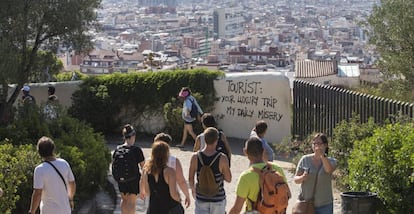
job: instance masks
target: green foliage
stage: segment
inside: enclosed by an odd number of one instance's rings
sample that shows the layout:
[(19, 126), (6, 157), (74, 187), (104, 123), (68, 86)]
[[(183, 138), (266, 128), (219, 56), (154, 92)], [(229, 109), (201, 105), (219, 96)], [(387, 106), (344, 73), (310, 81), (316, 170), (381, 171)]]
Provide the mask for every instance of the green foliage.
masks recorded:
[[(290, 143), (293, 154), (292, 163), (294, 163), (296, 166), (303, 155), (314, 153), (313, 152), (311, 145), (312, 140), (315, 133), (313, 133), (306, 137), (307, 138), (302, 141), (299, 141), (295, 140), (295, 141)], [(281, 142), (284, 143), (284, 142), (285, 141)]]
[(165, 132), (171, 135), (173, 139), (178, 140), (176, 139), (180, 139), (180, 136), (182, 136), (184, 122), (183, 122), (181, 114), (182, 114), (182, 107), (179, 106), (178, 101), (175, 97), (170, 100), (172, 101), (165, 104), (163, 110), (164, 114), (164, 118), (166, 122), (166, 126), (167, 128)]
[[(100, 6), (101, 0), (77, 0), (51, 1), (41, 0), (37, 1), (19, 0), (1, 0), (0, 20), (0, 84), (4, 90), (0, 97), (0, 119), (9, 113), (8, 111), (16, 100), (19, 92), (23, 85), (28, 82), (39, 77), (39, 71), (43, 73), (48, 65), (50, 71), (54, 72), (54, 69), (62, 66), (54, 60), (53, 52), (55, 53), (59, 45), (63, 45), (78, 52), (90, 50), (93, 46), (91, 39), (92, 35), (84, 33), (97, 26), (96, 18), (97, 16), (96, 9)], [(7, 84), (17, 83), (16, 88), (8, 99)]]
[(343, 121), (334, 129), (333, 136), (332, 140), (329, 145), (330, 151), (329, 151), (332, 156), (338, 160), (337, 164), (336, 177), (337, 187), (340, 189), (347, 189), (347, 176), (349, 172), (348, 169), (348, 160), (351, 153), (354, 147), (354, 142), (372, 136), (373, 130), (378, 127), (371, 118), (367, 123), (361, 123), (358, 116), (354, 115), (350, 121)]
[(414, 198), (414, 127), (413, 123), (402, 124), (396, 123), (375, 129), (373, 136), (364, 139), (360, 141), (356, 141), (348, 162), (349, 164), (349, 185), (353, 191), (367, 191), (376, 192), (385, 204), (386, 211), (392, 213), (410, 213), (414, 208), (413, 202)]
[(412, 89), (411, 91), (411, 86), (407, 80), (400, 79), (394, 80), (390, 79), (392, 80), (387, 80), (381, 83), (377, 86), (370, 86), (368, 85), (362, 86), (356, 89), (355, 90), (359, 92), (385, 98), (402, 101), (408, 102), (412, 102), (414, 98), (414, 92)]
[[(40, 162), (40, 158), (32, 145), (27, 145), (14, 146), (7, 141), (9, 140), (5, 140), (0, 142), (0, 186), (4, 192), (0, 205), (0, 211), (7, 214), (12, 212), (15, 208), (16, 203), (19, 201), (25, 201), (25, 205), (26, 209), (20, 213), (26, 212), (30, 204), (28, 204), (28, 199), (31, 195), (33, 174), (33, 170), (37, 163)], [(24, 192), (26, 194), (19, 194)]]
[(18, 109), (18, 113), (14, 122), (8, 125), (6, 128), (0, 129), (0, 136), (10, 139), (14, 145), (33, 144), (33, 139), (38, 139), (42, 136), (49, 134), (48, 126), (44, 119), (40, 114), (41, 110), (38, 106), (34, 105), (30, 105), (24, 104), (26, 105), (19, 105)]
[[(216, 71), (201, 70), (182, 71), (178, 70), (172, 71), (128, 73), (129, 74), (116, 73), (109, 75), (95, 77), (90, 77), (85, 79), (79, 90), (73, 94), (73, 104), (68, 111), (75, 117), (86, 121), (92, 125), (95, 129), (106, 133), (117, 130), (121, 122), (127, 121), (133, 123), (139, 117), (142, 112), (157, 113), (162, 112), (165, 104), (171, 101), (171, 97), (176, 97), (178, 92), (183, 86), (187, 86), (191, 88), (193, 92), (199, 93), (202, 98), (199, 103), (202, 107), (213, 106), (215, 98), (215, 94), (213, 81), (223, 73)], [(139, 124), (135, 126), (142, 126), (146, 124)], [(175, 102), (172, 106), (176, 106)]]
[[(414, 27), (414, 18), (412, 15), (414, 12), (414, 1), (398, 0), (382, 0), (380, 4), (374, 6), (373, 10), (366, 23), (371, 44), (375, 45), (376, 48), (380, 54), (379, 65), (385, 75), (385, 79), (398, 79), (405, 80), (411, 89), (407, 92), (412, 91), (414, 83), (414, 57), (413, 51), (414, 47), (413, 39)], [(392, 90), (391, 93), (401, 93), (397, 90)]]
[[(31, 145), (35, 145), (41, 136), (48, 136), (52, 138), (56, 145), (56, 154), (69, 162), (76, 178), (77, 190), (76, 198), (79, 202), (89, 197), (100, 187), (105, 186), (108, 167), (111, 160), (110, 153), (101, 134), (97, 133), (89, 126), (83, 122), (70, 117), (63, 112), (59, 113), (59, 118), (52, 120), (47, 120), (39, 108), (23, 106), (19, 111), (19, 117), (16, 118), (15, 122), (5, 127), (0, 127), (0, 136), (5, 139), (8, 139), (3, 141), (16, 146), (24, 144)], [(32, 152), (23, 151), (22, 156), (32, 159), (18, 158), (19, 162), (30, 163), (30, 165), (17, 167), (19, 173), (23, 173), (26, 177), (13, 176), (13, 174), (7, 174), (7, 179), (14, 179), (20, 183), (13, 184), (17, 190), (13, 205), (15, 204), (13, 213), (23, 213), (27, 211), (32, 190), (32, 173), (34, 166), (40, 163), (40, 158), (35, 151), (35, 147), (30, 147)], [(3, 152), (0, 158), (0, 169), (6, 167), (5, 162), (1, 161), (3, 157), (7, 158), (8, 155), (14, 157), (21, 154), (10, 153), (10, 148), (7, 152)], [(2, 176), (5, 177), (3, 171), (0, 171), (0, 185), (2, 185)], [(23, 111), (25, 116), (21, 115)], [(31, 155), (32, 153), (37, 155)]]
[(52, 137), (54, 135), (54, 140), (57, 146), (60, 156), (69, 162), (76, 177), (76, 181), (77, 185), (81, 191), (78, 192), (78, 197), (83, 198), (87, 196), (92, 192), (105, 185), (108, 166), (111, 160), (110, 153), (105, 144), (105, 141), (102, 135), (94, 132), (92, 128), (83, 122), (78, 121), (77, 119), (66, 116), (62, 116), (50, 123), (49, 128)]
[(63, 69), (63, 65), (62, 61), (57, 58), (56, 54), (52, 53), (53, 52), (42, 51), (38, 51), (38, 52), (34, 60), (37, 63), (34, 63), (32, 67), (32, 71), (29, 78), (29, 82), (46, 82), (51, 81), (53, 80), (53, 76)]
[(84, 80), (89, 77), (87, 76), (89, 75), (80, 72), (78, 69), (77, 71), (67, 72), (61, 72), (55, 75), (54, 78), (59, 82), (67, 81), (71, 81), (72, 80), (73, 72), (74, 72), (76, 77), (75, 80)]

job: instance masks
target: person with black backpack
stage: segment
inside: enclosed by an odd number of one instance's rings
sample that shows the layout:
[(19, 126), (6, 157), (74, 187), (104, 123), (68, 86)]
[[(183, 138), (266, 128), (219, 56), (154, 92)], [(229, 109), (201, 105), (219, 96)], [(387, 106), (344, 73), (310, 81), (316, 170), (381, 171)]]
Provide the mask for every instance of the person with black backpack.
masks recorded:
[(145, 158), (141, 148), (135, 145), (135, 139), (136, 133), (134, 129), (130, 124), (127, 124), (123, 127), (122, 134), (124, 138), (124, 143), (116, 148), (112, 156), (113, 157), (112, 168), (112, 174), (114, 178), (118, 184), (119, 190), (121, 193), (121, 201), (120, 205), (122, 214), (134, 214), (136, 207), (136, 202), (138, 195), (140, 192), (139, 183), (141, 176), (140, 172), (139, 167), (143, 168), (145, 162)]
[(177, 145), (176, 146), (180, 148), (183, 148), (185, 143), (187, 139), (188, 133), (194, 140), (196, 139), (196, 135), (193, 130), (193, 123), (199, 119), (199, 116), (203, 114), (203, 112), (197, 101), (191, 94), (191, 90), (187, 87), (183, 87), (180, 91), (178, 95), (178, 98), (183, 101), (182, 117), (184, 121), (183, 133), (181, 143)]
[[(231, 149), (228, 141), (227, 138), (222, 130), (219, 130), (219, 138), (217, 143), (216, 150), (221, 152), (225, 154), (227, 157), (229, 161), (229, 167), (231, 164)], [(216, 124), (215, 119), (213, 115), (209, 113), (204, 113), (201, 119), (203, 128), (206, 129), (210, 127), (212, 127), (216, 128), (215, 126)], [(201, 134), (197, 136), (194, 146), (193, 151), (195, 152), (200, 151), (206, 146), (205, 137), (203, 133), (201, 133)]]

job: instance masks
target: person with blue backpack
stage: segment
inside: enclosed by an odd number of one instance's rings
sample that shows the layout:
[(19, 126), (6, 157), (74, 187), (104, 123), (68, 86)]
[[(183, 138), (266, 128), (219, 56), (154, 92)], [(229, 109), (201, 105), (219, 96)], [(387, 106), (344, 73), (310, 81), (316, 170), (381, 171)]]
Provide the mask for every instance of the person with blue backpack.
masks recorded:
[(183, 149), (185, 143), (187, 139), (188, 133), (195, 141), (196, 139), (196, 135), (193, 130), (193, 123), (198, 120), (198, 116), (203, 114), (203, 112), (196, 99), (191, 95), (191, 91), (189, 87), (183, 87), (180, 91), (178, 95), (178, 98), (183, 101), (182, 117), (184, 121), (183, 133), (181, 143), (176, 146)]

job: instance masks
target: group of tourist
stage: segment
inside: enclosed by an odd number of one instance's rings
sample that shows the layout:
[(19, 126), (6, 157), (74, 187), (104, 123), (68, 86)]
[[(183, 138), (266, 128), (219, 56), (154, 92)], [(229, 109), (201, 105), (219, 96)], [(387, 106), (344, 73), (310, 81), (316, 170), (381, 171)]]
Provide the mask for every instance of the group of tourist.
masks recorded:
[[(213, 114), (203, 113), (196, 99), (192, 96), (189, 88), (184, 88), (178, 93), (183, 102), (182, 117), (184, 121), (183, 137), (178, 147), (183, 147), (187, 139), (188, 133), (194, 140), (193, 153), (189, 160), (180, 160), (170, 153), (171, 136), (165, 133), (160, 133), (155, 136), (151, 149), (151, 157), (146, 161), (141, 148), (135, 145), (136, 130), (129, 124), (124, 126), (122, 132), (124, 143), (116, 148), (113, 155), (112, 173), (118, 184), (121, 195), (121, 210), (123, 214), (135, 213), (137, 197), (150, 202), (147, 208), (147, 214), (157, 214), (164, 213), (179, 214), (184, 213), (185, 207), (189, 207), (191, 202), (190, 192), (195, 204), (195, 214), (237, 213), (248, 212), (254, 213), (252, 203), (257, 200), (259, 193), (259, 174), (255, 173), (252, 168), (261, 169), (265, 166), (269, 165), (282, 176), (286, 183), (287, 180), (282, 168), (273, 162), (274, 152), (265, 139), (268, 124), (264, 121), (258, 121), (251, 131), (250, 136), (245, 143), (243, 151), (249, 160), (249, 164), (237, 180), (237, 186), (235, 192), (237, 196), (230, 210), (226, 210), (226, 194), (224, 188), (224, 182), (232, 183), (231, 158), (231, 147), (223, 131), (216, 128)], [(76, 188), (74, 177), (69, 165), (66, 161), (55, 157), (53, 141), (49, 138), (44, 137), (39, 140), (37, 147), (40, 155), (45, 161), (35, 168), (32, 200), (29, 213), (35, 213), (39, 206), (42, 213), (70, 213)], [(298, 201), (313, 199), (315, 206), (315, 214), (333, 214), (333, 200), (331, 176), (336, 167), (336, 160), (328, 156), (328, 140), (324, 134), (316, 134), (312, 141), (313, 153), (305, 155), (299, 160), (294, 177), (294, 182), (301, 185)], [(201, 121), (204, 131), (197, 136), (194, 132), (192, 126), (195, 121)], [(188, 185), (183, 173), (182, 161), (189, 161)], [(198, 112), (201, 117), (190, 115), (192, 105), (197, 105)], [(212, 184), (205, 186), (207, 170), (212, 174)], [(179, 188), (185, 197), (182, 203)], [(123, 169), (127, 165), (133, 166), (133, 169)], [(204, 169), (208, 166), (210, 170)]]

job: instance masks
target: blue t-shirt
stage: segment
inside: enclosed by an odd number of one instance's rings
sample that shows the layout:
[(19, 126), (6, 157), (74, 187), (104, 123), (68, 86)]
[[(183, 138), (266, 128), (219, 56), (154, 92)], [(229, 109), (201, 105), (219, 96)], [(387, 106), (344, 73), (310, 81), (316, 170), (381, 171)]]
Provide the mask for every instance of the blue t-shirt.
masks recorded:
[(200, 114), (203, 114), (203, 112), (197, 101), (193, 96), (189, 95), (190, 96), (187, 96), (183, 103), (182, 117), (184, 121), (188, 122), (192, 122), (197, 119), (196, 118), (192, 118), (190, 114), (190, 113), (192, 106), (192, 100), (197, 107)]
[(265, 152), (266, 152), (268, 159), (268, 161), (273, 161), (274, 157), (273, 153), (275, 152), (273, 150), (267, 142), (265, 138), (260, 138), (255, 131), (251, 131), (250, 137), (256, 137), (260, 139), (261, 140), (264, 151)]

